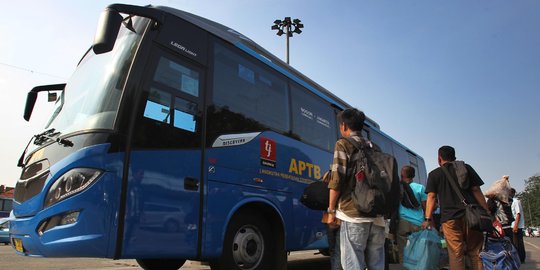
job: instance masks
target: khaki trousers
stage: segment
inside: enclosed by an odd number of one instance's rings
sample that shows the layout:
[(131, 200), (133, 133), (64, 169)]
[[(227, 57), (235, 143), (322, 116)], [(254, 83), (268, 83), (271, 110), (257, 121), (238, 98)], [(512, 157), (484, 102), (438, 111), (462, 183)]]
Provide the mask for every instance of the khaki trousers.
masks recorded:
[(403, 260), (404, 248), (407, 244), (408, 238), (411, 233), (420, 231), (422, 229), (421, 226), (418, 226), (411, 223), (403, 219), (400, 219), (399, 221), (396, 239), (397, 241), (399, 258), (399, 262), (403, 265)]
[(447, 221), (442, 224), (442, 229), (447, 243), (450, 266), (450, 269), (455, 270), (465, 270), (465, 263), (464, 256), (468, 255), (471, 262), (471, 266), (473, 270), (483, 270), (483, 266), (479, 254), (482, 248), (484, 238), (483, 237), (483, 233), (473, 230), (469, 230), (464, 221), (463, 216), (461, 218)]

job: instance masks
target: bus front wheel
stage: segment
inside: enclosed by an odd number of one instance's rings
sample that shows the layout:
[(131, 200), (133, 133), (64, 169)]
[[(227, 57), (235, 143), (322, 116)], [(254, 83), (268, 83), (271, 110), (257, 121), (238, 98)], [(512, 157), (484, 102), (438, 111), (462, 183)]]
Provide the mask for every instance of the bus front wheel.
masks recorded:
[(138, 259), (136, 260), (140, 267), (146, 270), (177, 270), (183, 266), (186, 260), (176, 259)]
[(274, 260), (276, 254), (285, 254), (284, 248), (281, 241), (276, 241), (276, 237), (284, 237), (273, 234), (270, 224), (263, 216), (252, 213), (244, 213), (236, 216), (229, 224), (225, 238), (222, 255), (221, 257), (210, 262), (211, 270), (249, 270), (284, 269), (278, 265), (280, 260)]

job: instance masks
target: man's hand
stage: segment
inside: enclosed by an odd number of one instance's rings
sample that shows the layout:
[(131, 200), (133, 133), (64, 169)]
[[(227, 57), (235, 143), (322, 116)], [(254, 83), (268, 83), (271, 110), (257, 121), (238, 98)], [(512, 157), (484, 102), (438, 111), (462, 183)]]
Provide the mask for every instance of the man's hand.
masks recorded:
[(515, 219), (514, 224), (512, 229), (514, 233), (517, 233), (519, 228), (518, 227), (521, 217), (521, 214), (519, 213), (517, 213)]
[(424, 229), (430, 229), (434, 228), (434, 225), (432, 221), (425, 220), (422, 224), (422, 226), (421, 224), (422, 229), (426, 230)]
[(338, 219), (335, 217), (335, 213), (328, 213), (328, 225), (331, 229), (335, 229), (339, 227)]

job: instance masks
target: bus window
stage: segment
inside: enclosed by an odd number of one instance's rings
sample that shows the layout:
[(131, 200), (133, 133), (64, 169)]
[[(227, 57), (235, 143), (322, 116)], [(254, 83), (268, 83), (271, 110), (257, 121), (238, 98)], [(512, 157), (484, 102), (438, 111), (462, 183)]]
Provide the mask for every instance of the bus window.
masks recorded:
[(199, 97), (199, 74), (198, 72), (164, 57), (162, 57), (159, 62), (156, 72), (154, 76), (154, 80), (164, 84), (179, 91), (186, 93), (195, 97)]
[(424, 161), (421, 157), (418, 157), (418, 172), (417, 174), (419, 183), (423, 184), (425, 187), (427, 184), (427, 174), (425, 166)]
[[(144, 113), (144, 117), (165, 123), (171, 123), (171, 113), (169, 107), (171, 100), (171, 96), (169, 93), (155, 89), (152, 89), (146, 104)], [(175, 98), (174, 121), (173, 126), (187, 131), (194, 132), (196, 125), (196, 120), (195, 116), (197, 111), (197, 104), (178, 97)]]
[(190, 102), (181, 98), (176, 98), (175, 100), (174, 127), (180, 128), (187, 131), (194, 132), (196, 127), (196, 120), (195, 116), (197, 112), (197, 103)]
[(394, 152), (392, 148), (392, 142), (379, 133), (372, 129), (372, 132), (369, 133), (370, 137), (370, 140), (378, 146), (379, 146), (381, 151), (395, 156), (398, 161), (398, 164), (400, 164), (400, 160), (399, 159)]
[(170, 123), (170, 111), (169, 107), (171, 102), (171, 94), (152, 88), (148, 97), (144, 113), (144, 117), (145, 117), (161, 122), (166, 123)]
[[(361, 132), (363, 138), (370, 140), (371, 140), (369, 130), (368, 130), (364, 127)], [(374, 143), (373, 141), (372, 143)]]
[(213, 101), (216, 117), (221, 119), (214, 119), (209, 114), (209, 118), (215, 122), (210, 124), (210, 129), (214, 125), (219, 125), (222, 129), (215, 132), (238, 132), (259, 131), (252, 128), (272, 129), (283, 134), (289, 130), (289, 116), (287, 90), (287, 83), (282, 77), (269, 71), (261, 65), (257, 65), (222, 45), (215, 43), (214, 60)]
[(409, 157), (409, 161), (410, 165), (416, 168), (418, 167), (418, 164), (416, 155), (412, 155), (414, 154), (408, 152)]
[(12, 199), (8, 199), (0, 198), (0, 218), (4, 217), (8, 217), (10, 212), (12, 209), (13, 203)]
[(202, 71), (179, 58), (163, 53), (157, 55), (154, 61), (147, 67), (151, 70), (146, 72), (150, 77), (142, 98), (144, 111), (137, 121), (134, 142), (134, 147), (151, 148), (183, 148), (200, 146), (200, 118), (198, 101), (202, 98), (201, 85)]
[(13, 201), (10, 199), (6, 199), (5, 201), (4, 199), (4, 203), (3, 210), (6, 211), (11, 211), (12, 209)]
[(307, 143), (311, 144), (328, 151), (332, 151), (334, 145), (337, 139), (335, 130), (336, 126), (334, 109), (327, 104), (316, 98), (311, 94), (305, 92), (303, 88), (294, 85), (291, 89), (293, 132), (294, 136)]
[(409, 163), (408, 165), (414, 168), (417, 173), (416, 172), (414, 179), (412, 180), (418, 183), (422, 183), (421, 182), (419, 178), (420, 178), (420, 174), (418, 173), (419, 169), (418, 165), (417, 158), (416, 156), (408, 152), (409, 158)]

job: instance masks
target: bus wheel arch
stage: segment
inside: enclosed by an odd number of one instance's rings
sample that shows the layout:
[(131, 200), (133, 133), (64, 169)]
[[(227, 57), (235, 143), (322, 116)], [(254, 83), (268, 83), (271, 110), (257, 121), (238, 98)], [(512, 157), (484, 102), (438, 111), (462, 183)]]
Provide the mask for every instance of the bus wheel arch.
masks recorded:
[(287, 259), (285, 249), (285, 233), (283, 222), (281, 217), (273, 207), (261, 202), (255, 202), (243, 206), (236, 211), (227, 224), (224, 237), (222, 254), (220, 257), (210, 261), (211, 270), (227, 270), (231, 269), (238, 270), (286, 269)]

